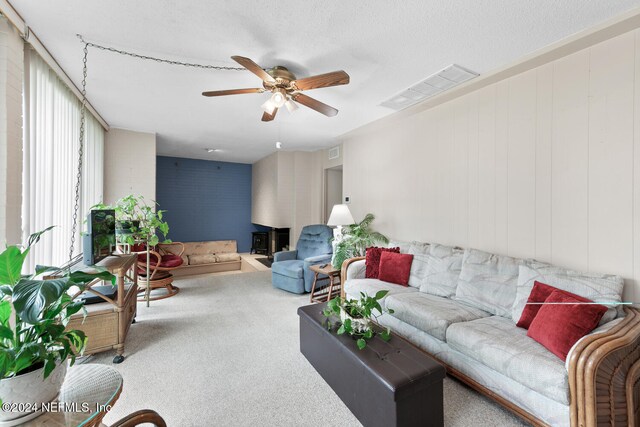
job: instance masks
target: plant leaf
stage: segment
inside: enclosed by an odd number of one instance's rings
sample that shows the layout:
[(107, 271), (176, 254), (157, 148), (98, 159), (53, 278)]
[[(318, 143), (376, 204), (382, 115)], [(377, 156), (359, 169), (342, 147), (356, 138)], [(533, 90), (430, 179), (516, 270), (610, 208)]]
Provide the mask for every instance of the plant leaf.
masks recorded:
[(376, 293), (374, 298), (377, 300), (379, 300), (383, 298), (387, 295), (389, 291), (387, 290), (381, 290)]
[(44, 378), (46, 379), (56, 367), (55, 360), (55, 356), (51, 353), (50, 352), (45, 363), (44, 372)]
[(7, 324), (12, 312), (11, 302), (7, 300), (4, 300), (0, 301), (0, 324), (5, 325)]
[(69, 278), (60, 278), (60, 279), (44, 280), (34, 280), (22, 279), (15, 285), (12, 298), (14, 308), (18, 316), (24, 321), (31, 324), (35, 324), (39, 322), (40, 313), (61, 297), (64, 292), (69, 288)]
[(90, 273), (79, 271), (74, 271), (68, 275), (69, 279), (76, 285), (84, 285), (93, 281), (93, 280), (100, 279), (106, 281), (110, 281), (115, 287), (116, 281), (116, 277), (112, 274), (105, 270), (94, 273)]
[(366, 346), (366, 340), (362, 338), (361, 338), (356, 341), (357, 347), (361, 350), (365, 348)]
[(35, 270), (35, 276), (38, 276), (46, 272), (54, 271), (58, 271), (61, 269), (58, 267), (50, 266), (46, 266), (36, 265)]
[(0, 255), (0, 284), (15, 285), (21, 278), (21, 272), (24, 261), (28, 251), (22, 252), (20, 250), (17, 246), (8, 246)]
[(29, 248), (40, 240), (41, 236), (55, 227), (56, 226), (50, 226), (42, 230), (34, 233), (29, 236), (28, 241), (27, 248)]
[(14, 335), (12, 330), (8, 327), (3, 325), (0, 325), (0, 339), (14, 340)]

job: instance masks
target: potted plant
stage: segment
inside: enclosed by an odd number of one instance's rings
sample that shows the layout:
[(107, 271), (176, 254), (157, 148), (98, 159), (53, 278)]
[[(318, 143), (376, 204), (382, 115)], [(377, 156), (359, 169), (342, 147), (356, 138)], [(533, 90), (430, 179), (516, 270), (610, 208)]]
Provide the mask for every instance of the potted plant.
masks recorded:
[(375, 218), (373, 214), (368, 213), (360, 223), (344, 226), (341, 230), (341, 234), (336, 239), (336, 246), (333, 263), (334, 268), (340, 269), (345, 260), (353, 257), (364, 256), (367, 247), (370, 247), (377, 243), (388, 243), (388, 238), (378, 232), (372, 231), (371, 224)]
[[(135, 195), (131, 194), (120, 199), (112, 207), (101, 203), (92, 207), (92, 209), (114, 209), (116, 214), (116, 232), (118, 243), (125, 243), (131, 246), (138, 245), (144, 245), (146, 252), (146, 277), (150, 277), (150, 254), (149, 249), (159, 243), (169, 243), (172, 241), (167, 238), (169, 227), (168, 223), (163, 220), (163, 215), (166, 211), (157, 209), (158, 203), (154, 201), (148, 202), (140, 195)], [(148, 307), (149, 305), (150, 288), (147, 286), (145, 293)], [(163, 236), (161, 240), (159, 235)]]
[[(150, 246), (154, 246), (161, 241), (167, 243), (171, 241), (166, 238), (169, 231), (169, 226), (163, 219), (164, 210), (157, 210), (158, 203), (154, 201), (147, 202), (143, 196), (130, 194), (120, 199), (113, 205), (107, 205), (102, 203), (94, 205), (91, 209), (111, 209), (115, 210), (116, 218), (116, 234), (118, 237), (118, 242), (133, 245), (137, 243), (149, 243)], [(162, 235), (162, 241), (158, 235), (158, 234)]]
[(16, 245), (8, 246), (0, 255), (0, 400), (6, 405), (0, 413), (0, 422), (22, 422), (36, 415), (40, 404), (52, 401), (58, 393), (66, 372), (67, 360), (73, 365), (77, 356), (82, 354), (86, 341), (84, 333), (78, 330), (65, 330), (71, 316), (83, 309), (83, 302), (72, 300), (69, 291), (76, 286), (81, 290), (95, 279), (108, 280), (115, 285), (115, 277), (105, 270), (92, 273), (64, 270), (53, 278), (41, 278), (45, 274), (60, 270), (54, 267), (37, 266), (34, 273), (26, 275), (21, 274), (25, 259), (31, 247), (39, 241), (41, 235), (52, 227), (31, 235), (24, 249)]
[[(360, 299), (348, 299), (340, 297), (336, 297), (327, 303), (327, 308), (323, 311), (323, 315), (328, 318), (327, 323), (329, 330), (332, 326), (329, 319), (339, 315), (341, 325), (337, 330), (337, 334), (341, 335), (346, 333), (354, 338), (359, 349), (364, 349), (366, 346), (366, 342), (377, 334), (384, 340), (387, 341), (391, 338), (391, 333), (389, 328), (377, 332), (371, 322), (376, 320), (381, 315), (385, 313), (393, 313), (393, 309), (383, 309), (380, 304), (380, 300), (389, 292), (386, 290), (380, 290), (372, 297), (360, 292)], [(374, 312), (374, 310), (378, 312), (378, 316)]]

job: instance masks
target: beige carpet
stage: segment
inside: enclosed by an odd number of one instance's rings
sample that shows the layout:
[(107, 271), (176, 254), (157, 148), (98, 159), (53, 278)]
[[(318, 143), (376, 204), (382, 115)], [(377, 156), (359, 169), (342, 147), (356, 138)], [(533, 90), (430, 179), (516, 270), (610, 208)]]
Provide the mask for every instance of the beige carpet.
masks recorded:
[[(149, 408), (158, 411), (171, 427), (205, 426), (360, 426), (357, 420), (299, 351), (297, 307), (308, 303), (308, 296), (299, 296), (272, 288), (269, 272), (201, 276), (179, 280), (176, 284), (182, 288), (176, 297), (154, 302), (149, 308), (139, 302), (137, 323), (132, 325), (126, 344), (126, 359), (121, 365), (112, 365), (113, 352), (105, 352), (90, 359), (87, 363), (104, 363), (116, 367), (124, 376), (124, 390), (119, 400), (105, 419), (107, 425), (135, 410)], [(512, 426), (525, 425), (511, 414), (454, 380), (446, 379), (444, 385), (445, 426)]]

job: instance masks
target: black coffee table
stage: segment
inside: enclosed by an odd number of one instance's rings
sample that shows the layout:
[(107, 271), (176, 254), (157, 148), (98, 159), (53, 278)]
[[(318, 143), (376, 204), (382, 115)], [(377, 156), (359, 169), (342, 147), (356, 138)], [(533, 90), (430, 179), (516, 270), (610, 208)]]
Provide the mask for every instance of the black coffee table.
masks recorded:
[(369, 341), (365, 349), (359, 350), (354, 339), (347, 335), (337, 335), (335, 325), (331, 331), (327, 330), (325, 317), (321, 314), (327, 303), (304, 306), (298, 309), (300, 320), (300, 349), (303, 354), (364, 426), (399, 426), (406, 427), (443, 426), (443, 396), (442, 381), (446, 373), (445, 368), (429, 356), (404, 339), (393, 335), (388, 343), (377, 336)]

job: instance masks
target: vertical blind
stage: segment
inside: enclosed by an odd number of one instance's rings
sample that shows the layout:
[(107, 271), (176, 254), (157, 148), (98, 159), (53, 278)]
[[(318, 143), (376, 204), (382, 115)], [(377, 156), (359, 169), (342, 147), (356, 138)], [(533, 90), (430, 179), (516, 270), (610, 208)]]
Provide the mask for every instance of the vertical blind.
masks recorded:
[[(79, 145), (81, 103), (55, 73), (34, 50), (30, 49), (25, 54), (24, 107), (23, 191), (22, 204), (22, 220), (23, 242), (31, 234), (54, 224), (54, 229), (46, 234), (32, 250), (25, 264), (25, 268), (32, 272), (35, 264), (60, 266), (68, 260), (74, 207)], [(77, 228), (75, 238), (74, 255), (81, 251), (80, 231), (84, 228), (83, 221), (90, 207), (103, 199), (103, 165), (104, 131), (100, 123), (86, 110), (83, 165)]]

